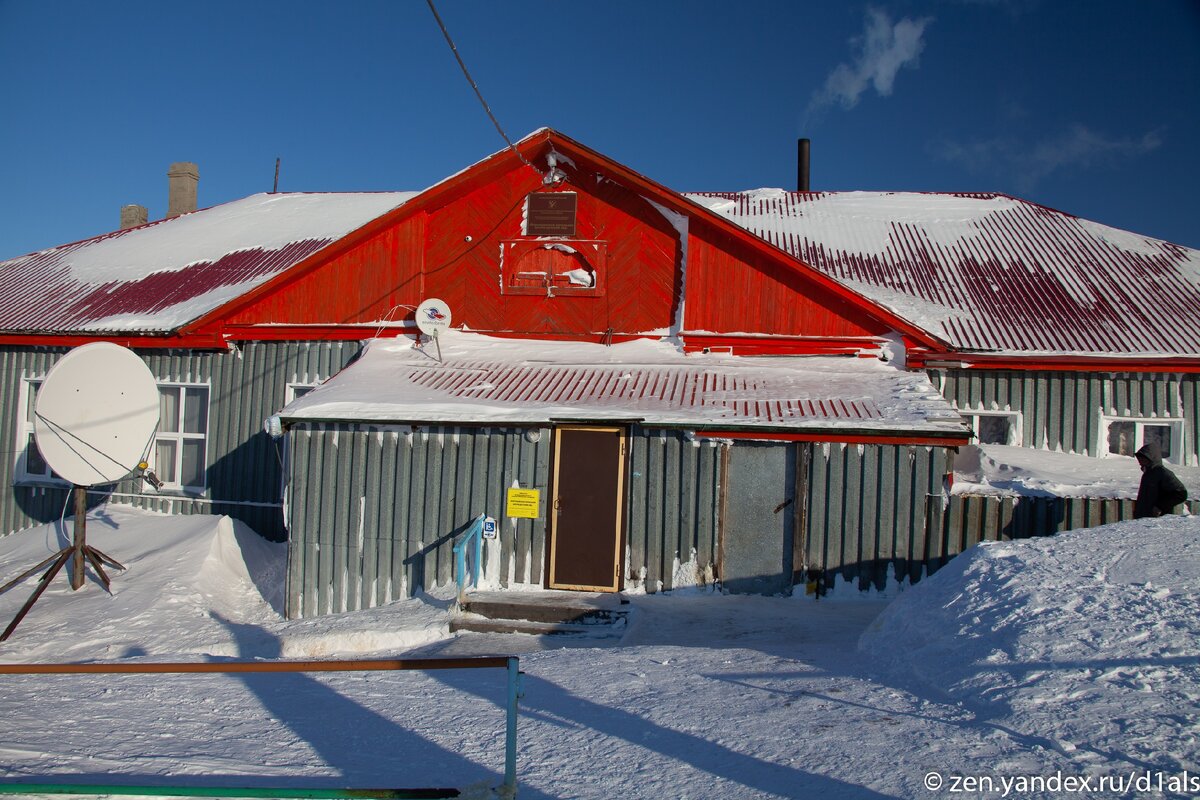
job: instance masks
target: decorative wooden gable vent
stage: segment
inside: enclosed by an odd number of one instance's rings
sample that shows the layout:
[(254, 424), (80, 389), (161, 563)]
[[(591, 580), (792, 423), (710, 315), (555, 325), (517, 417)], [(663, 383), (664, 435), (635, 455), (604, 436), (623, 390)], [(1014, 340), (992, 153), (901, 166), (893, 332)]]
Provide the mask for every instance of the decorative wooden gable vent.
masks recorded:
[(606, 274), (607, 246), (605, 241), (576, 239), (578, 199), (576, 192), (542, 192), (527, 194), (522, 231), (526, 237), (540, 237), (536, 239), (505, 240), (501, 244), (502, 293), (510, 295), (579, 296), (603, 296)]

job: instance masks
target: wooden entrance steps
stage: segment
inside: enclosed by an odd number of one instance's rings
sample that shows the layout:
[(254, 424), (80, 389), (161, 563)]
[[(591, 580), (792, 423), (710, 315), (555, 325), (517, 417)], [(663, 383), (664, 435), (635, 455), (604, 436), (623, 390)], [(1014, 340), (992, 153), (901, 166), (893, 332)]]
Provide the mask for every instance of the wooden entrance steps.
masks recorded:
[(533, 635), (563, 635), (599, 638), (616, 638), (624, 634), (632, 606), (627, 599), (618, 594), (553, 591), (534, 592), (476, 592), (469, 594), (466, 601), (450, 621), (450, 630), (495, 633), (521, 633)]

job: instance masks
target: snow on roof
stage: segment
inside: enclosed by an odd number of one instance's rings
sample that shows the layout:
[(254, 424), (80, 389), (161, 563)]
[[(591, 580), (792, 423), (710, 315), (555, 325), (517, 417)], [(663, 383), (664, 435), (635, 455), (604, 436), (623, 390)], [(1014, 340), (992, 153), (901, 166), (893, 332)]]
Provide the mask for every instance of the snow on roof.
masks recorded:
[(908, 372), (871, 358), (749, 357), (708, 354), (683, 355), (668, 341), (639, 340), (613, 345), (494, 338), (452, 330), (441, 336), (441, 361), (432, 342), (417, 348), (410, 339), (372, 340), (359, 360), (320, 387), (288, 405), (281, 414), (285, 419), (431, 423), (533, 424), (570, 420), (640, 421), (651, 425), (791, 431), (839, 429), (881, 433), (966, 434), (964, 422), (922, 373)]
[(252, 289), (416, 195), (410, 192), (259, 194), (181, 216), (0, 262), (0, 331), (95, 332), (170, 332)]
[(685, 194), (689, 199), (726, 218), (965, 352), (1163, 357), (1200, 355), (1200, 251), (1101, 225), (1019, 199), (997, 194), (941, 194), (888, 192), (796, 193), (773, 188), (745, 192)]

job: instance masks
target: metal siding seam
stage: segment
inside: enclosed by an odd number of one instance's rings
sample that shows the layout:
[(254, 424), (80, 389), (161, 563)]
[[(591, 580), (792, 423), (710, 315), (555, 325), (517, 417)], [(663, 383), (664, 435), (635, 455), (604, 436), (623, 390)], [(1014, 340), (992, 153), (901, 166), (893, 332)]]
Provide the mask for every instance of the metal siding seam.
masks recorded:
[(308, 431), (300, 426), (293, 426), (286, 435), (286, 449), (290, 466), (286, 488), (286, 502), (287, 512), (284, 522), (288, 530), (287, 547), (287, 566), (285, 582), (285, 616), (290, 619), (302, 616), (303, 612), (301, 601), (304, 594), (303, 570), (305, 524), (307, 471), (299, 463), (306, 453), (305, 442), (309, 437)]
[(668, 432), (664, 450), (668, 457), (664, 496), (669, 502), (664, 503), (664, 529), (668, 534), (666, 538), (668, 549), (674, 553), (664, 553), (664, 558), (671, 554), (671, 566), (668, 577), (669, 584), (674, 587), (674, 562), (677, 558), (681, 565), (693, 561), (691, 552), (694, 529), (688, 530), (681, 525), (682, 509), (686, 496), (683, 487), (685, 482), (691, 485), (695, 476), (689, 476), (684, 467), (684, 451), (691, 448), (681, 441), (681, 434), (676, 431)]
[(374, 608), (378, 602), (376, 596), (380, 582), (378, 568), (380, 556), (381, 542), (379, 506), (382, 500), (382, 491), (378, 484), (381, 474), (381, 433), (366, 426), (359, 434), (363, 449), (358, 460), (362, 465), (359, 475), (363, 494), (358, 531), (358, 539), (361, 556), (360, 576), (357, 597), (358, 608)]
[(303, 567), (300, 588), (304, 598), (302, 605), (302, 616), (310, 617), (319, 614), (321, 584), (320, 580), (321, 560), (320, 541), (322, 537), (321, 516), (321, 504), (317, 494), (323, 478), (321, 471), (324, 460), (324, 439), (329, 435), (326, 426), (316, 425), (309, 431), (305, 445), (304, 472), (308, 483), (304, 498), (306, 511), (303, 522)]
[(700, 496), (701, 478), (699, 467), (700, 448), (685, 439), (681, 433), (675, 433), (675, 448), (678, 454), (678, 503), (672, 524), (675, 528), (681, 562), (692, 562), (698, 578), (703, 579), (706, 565), (702, 555), (702, 532), (697, 524), (698, 516), (697, 500)]
[(1200, 463), (1200, 375), (1193, 374), (1184, 377), (1181, 384), (1181, 390), (1184, 406), (1184, 414), (1188, 421), (1186, 427), (1189, 432), (1191, 464)]
[[(533, 583), (544, 584), (543, 578), (546, 546), (546, 523), (544, 515), (542, 521), (535, 526), (536, 521), (530, 521), (531, 557), (531, 579)], [(549, 430), (542, 430), (535, 448), (535, 484), (545, 493), (549, 486), (550, 440)]]
[(431, 437), (429, 428), (423, 428), (413, 433), (412, 442), (413, 463), (409, 476), (409, 551), (408, 556), (410, 576), (409, 580), (410, 594), (414, 594), (419, 590), (427, 590), (431, 588), (426, 571), (425, 549), (429, 541), (428, 530), (429, 523), (427, 518), (429, 511), (427, 500), (429, 489), (427, 482), (430, 471)]
[(876, 583), (878, 579), (879, 547), (880, 528), (879, 523), (879, 494), (880, 490), (879, 473), (879, 445), (865, 445), (860, 448), (859, 470), (862, 477), (861, 500), (861, 521), (859, 541), (860, 564), (858, 584), (860, 589), (865, 589), (872, 583)]
[(439, 523), (438, 528), (431, 533), (436, 543), (434, 554), (436, 562), (436, 582), (438, 586), (447, 586), (453, 579), (453, 540), (452, 533), (456, 527), (457, 494), (461, 487), (458, 483), (461, 444), (460, 429), (455, 426), (441, 428), (442, 438), (441, 451), (442, 457), (439, 489), (438, 493)]
[[(502, 585), (506, 587), (516, 581), (517, 537), (519, 521), (509, 517), (506, 524), (500, 525), (500, 539), (503, 556), (500, 570)], [(504, 465), (502, 475), (502, 485), (505, 492), (514, 485), (514, 481), (519, 481), (517, 454), (520, 435), (506, 439), (504, 446)], [(553, 498), (547, 497), (547, 509), (551, 507)], [(509, 565), (514, 565), (511, 576)]]
[[(532, 521), (527, 519), (518, 519), (515, 533), (514, 550), (516, 569), (516, 583), (528, 583), (532, 580), (533, 570), (530, 563), (532, 544)], [(535, 479), (536, 471), (532, 464), (535, 449), (522, 436), (514, 440), (514, 471), (521, 488), (536, 488)], [(547, 492), (544, 513), (548, 516), (553, 513), (553, 490)]]
[(412, 491), (409, 502), (420, 509), (419, 550), (414, 556), (421, 589), (427, 591), (433, 590), (437, 580), (436, 552), (438, 532), (440, 528), (440, 509), (437, 500), (440, 496), (443, 453), (442, 441), (444, 436), (444, 430), (434, 425), (421, 429), (419, 440), (414, 443), (420, 448), (422, 468), (412, 473)]
[(412, 564), (413, 542), (420, 532), (412, 526), (412, 509), (411, 494), (412, 474), (415, 467), (416, 450), (415, 445), (416, 434), (410, 429), (397, 431), (396, 454), (395, 492), (393, 498), (393, 537), (396, 541), (392, 554), (391, 573), (395, 596), (406, 598), (414, 595), (417, 587), (414, 581), (414, 569)]
[(1063, 437), (1063, 417), (1064, 407), (1062, 395), (1062, 373), (1051, 372), (1046, 374), (1048, 438), (1048, 445), (1051, 450), (1061, 448)]
[(394, 513), (396, 476), (397, 442), (398, 437), (394, 427), (379, 431), (376, 452), (375, 468), (368, 466), (368, 477), (374, 476), (377, 514), (375, 528), (367, 530), (377, 537), (377, 558), (375, 564), (375, 584), (372, 596), (372, 606), (381, 606), (396, 599), (392, 568), (395, 539)]
[[(952, 511), (954, 497), (950, 498), (951, 502), (948, 507), (943, 507), (942, 498), (932, 494), (931, 477), (934, 470), (933, 450), (929, 448), (922, 448), (927, 454), (920, 464), (921, 469), (914, 469), (914, 498), (924, 498), (920, 505), (923, 509), (922, 529), (925, 533), (925, 560), (933, 563), (933, 567), (927, 567), (928, 573), (936, 570), (945, 554), (944, 536), (950, 522), (949, 515)], [(930, 504), (937, 504), (932, 510)], [(934, 523), (934, 527), (930, 528), (930, 523)], [(936, 512), (931, 516), (930, 510)]]
[(809, 485), (810, 498), (807, 543), (809, 549), (806, 555), (807, 562), (822, 573), (820, 580), (824, 581), (824, 572), (826, 568), (829, 542), (828, 532), (829, 526), (828, 517), (830, 508), (828, 487), (829, 457), (830, 446), (826, 445), (814, 444), (812, 448), (812, 458), (810, 462)]
[(901, 462), (901, 448), (894, 445), (879, 445), (880, 480), (879, 505), (878, 510), (880, 535), (878, 556), (881, 562), (886, 582), (887, 564), (895, 560), (898, 541), (899, 527), (896, 512), (898, 497), (896, 482), (897, 472)]
[(923, 561), (924, 539), (924, 525), (917, 511), (917, 497), (914, 493), (915, 472), (919, 469), (919, 455), (924, 449), (909, 445), (896, 447), (896, 456), (894, 481), (895, 499), (894, 511), (897, 535), (894, 557), (905, 567), (905, 574), (897, 570), (897, 580), (902, 582), (906, 576), (910, 584), (920, 579), (919, 564)]
[[(488, 441), (486, 471), (487, 479), (485, 501), (488, 514), (497, 520), (498, 533), (496, 542), (499, 546), (497, 556), (500, 560), (500, 565), (493, 565), (492, 574), (498, 576), (502, 585), (507, 585), (507, 572), (499, 567), (505, 563), (508, 552), (503, 543), (505, 487), (504, 483), (506, 442), (504, 430), (487, 429)], [(519, 431), (514, 435), (521, 435)]]
[(336, 611), (358, 610), (352, 606), (357, 593), (361, 562), (357, 539), (362, 503), (364, 498), (358, 465), (361, 435), (359, 426), (352, 424), (343, 426), (339, 434), (337, 466), (344, 487), (339, 496), (345, 501), (339, 516), (340, 528), (336, 537), (333, 597)]
[(629, 514), (630, 525), (627, 531), (625, 565), (625, 582), (627, 586), (633, 576), (639, 576), (645, 565), (645, 548), (648, 511), (646, 498), (648, 481), (646, 474), (647, 449), (646, 442), (648, 432), (636, 427), (630, 439), (631, 454), (630, 463), (630, 491)]
[[(457, 470), (453, 498), (454, 508), (453, 527), (447, 530), (457, 532), (481, 513), (485, 513), (475, 488), (476, 461), (478, 446), (482, 437), (485, 448), (481, 457), (486, 460), (486, 432), (479, 429), (461, 429), (457, 438)], [(446, 541), (446, 577), (448, 583), (454, 583), (453, 564), (453, 547), (455, 541), (451, 538)]]
[(695, 455), (696, 483), (695, 514), (697, 563), (704, 570), (710, 569), (715, 576), (715, 510), (717, 481), (716, 466), (716, 454), (718, 449), (712, 442), (702, 442), (691, 447)]
[[(338, 504), (318, 502), (318, 537), (316, 585), (316, 615), (330, 614), (334, 579), (335, 550), (338, 539), (337, 522), (335, 516)], [(337, 461), (338, 453), (336, 440), (341, 426), (328, 426), (320, 437), (319, 467), (320, 483), (319, 496), (325, 496), (326, 492), (335, 497), (339, 496), (342, 489)]]
[[(654, 592), (663, 586), (663, 570), (664, 534), (662, 523), (663, 488), (664, 472), (661, 434), (647, 438), (647, 509), (648, 513), (646, 559), (646, 591)], [(654, 581), (658, 581), (658, 588), (655, 587)]]
[(838, 444), (839, 456), (836, 460), (838, 482), (835, 486), (840, 494), (841, 524), (834, 530), (840, 530), (839, 555), (839, 572), (845, 577), (847, 569), (852, 569), (859, 559), (859, 539), (861, 535), (861, 521), (859, 515), (861, 504), (861, 465), (853, 463), (857, 454), (857, 446)]

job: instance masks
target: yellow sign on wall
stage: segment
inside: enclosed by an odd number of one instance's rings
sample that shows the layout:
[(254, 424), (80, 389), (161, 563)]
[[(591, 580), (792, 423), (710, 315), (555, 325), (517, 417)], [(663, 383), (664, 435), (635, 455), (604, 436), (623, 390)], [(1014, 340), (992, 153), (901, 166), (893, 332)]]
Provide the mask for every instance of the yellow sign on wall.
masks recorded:
[(509, 517), (535, 519), (539, 517), (540, 495), (540, 490), (536, 489), (508, 488), (507, 493), (507, 508), (506, 515)]

